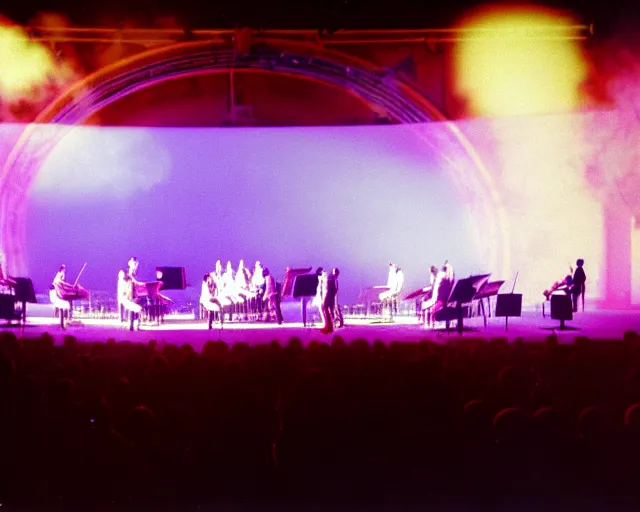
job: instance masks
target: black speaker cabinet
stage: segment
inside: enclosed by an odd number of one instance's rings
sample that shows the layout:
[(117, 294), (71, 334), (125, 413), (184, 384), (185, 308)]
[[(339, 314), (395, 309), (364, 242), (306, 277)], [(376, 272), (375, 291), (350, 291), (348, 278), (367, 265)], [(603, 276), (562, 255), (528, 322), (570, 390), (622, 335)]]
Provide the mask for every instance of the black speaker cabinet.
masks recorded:
[(156, 278), (163, 283), (162, 290), (183, 290), (187, 288), (186, 275), (184, 267), (156, 267)]
[(0, 319), (13, 320), (16, 318), (15, 307), (15, 299), (13, 295), (5, 294), (0, 294)]
[(517, 294), (511, 293), (509, 294), (498, 294), (497, 297), (495, 317), (520, 317), (522, 313), (522, 294)]
[(550, 300), (551, 304), (551, 317), (552, 319), (564, 321), (569, 320), (573, 320), (573, 314), (571, 297), (569, 295), (561, 294), (555, 294), (557, 295), (552, 295)]

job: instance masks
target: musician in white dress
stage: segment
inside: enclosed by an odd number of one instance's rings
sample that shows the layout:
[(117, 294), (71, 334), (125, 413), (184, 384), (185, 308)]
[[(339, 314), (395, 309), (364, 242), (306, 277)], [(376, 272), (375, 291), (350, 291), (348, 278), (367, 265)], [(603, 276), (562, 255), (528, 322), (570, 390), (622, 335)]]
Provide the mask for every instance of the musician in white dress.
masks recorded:
[(263, 306), (265, 287), (265, 279), (263, 275), (263, 267), (260, 261), (256, 261), (253, 272), (251, 280), (251, 285), (250, 287), (252, 291), (256, 296), (256, 299), (254, 301), (256, 308), (256, 312), (258, 316), (261, 316), (263, 312)]
[[(210, 275), (213, 281), (213, 287), (216, 291), (215, 295), (217, 300), (223, 308), (229, 308), (233, 304), (228, 295), (227, 296), (227, 291), (224, 285), (224, 273), (222, 267), (221, 260), (217, 260), (215, 266), (215, 270)], [(231, 315), (231, 312), (228, 313)]]
[(204, 274), (203, 281), (201, 288), (200, 304), (209, 312), (209, 321), (208, 325), (210, 330), (214, 319), (214, 315), (218, 315), (221, 325), (224, 321), (224, 317), (222, 305), (217, 297), (217, 289), (213, 277), (209, 274)]

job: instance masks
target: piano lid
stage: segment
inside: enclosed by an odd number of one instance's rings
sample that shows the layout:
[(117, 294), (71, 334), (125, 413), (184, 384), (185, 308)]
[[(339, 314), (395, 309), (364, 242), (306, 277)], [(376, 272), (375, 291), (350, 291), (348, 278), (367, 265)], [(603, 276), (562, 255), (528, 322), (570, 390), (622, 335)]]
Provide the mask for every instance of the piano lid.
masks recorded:
[(281, 299), (285, 298), (293, 295), (293, 291), (295, 278), (301, 275), (309, 274), (312, 270), (312, 266), (307, 268), (286, 268), (284, 280), (281, 292)]

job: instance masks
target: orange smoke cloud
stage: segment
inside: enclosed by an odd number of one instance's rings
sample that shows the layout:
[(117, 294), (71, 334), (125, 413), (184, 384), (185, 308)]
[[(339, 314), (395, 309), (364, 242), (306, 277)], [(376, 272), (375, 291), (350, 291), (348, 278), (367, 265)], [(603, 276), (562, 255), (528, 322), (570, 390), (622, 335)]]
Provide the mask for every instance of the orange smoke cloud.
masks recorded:
[[(69, 46), (42, 43), (28, 33), (26, 29), (4, 18), (0, 18), (0, 102), (2, 109), (0, 116), (4, 121), (31, 121), (40, 110), (58, 94), (77, 80), (82, 74), (75, 50)], [(49, 27), (68, 26), (68, 22), (63, 16), (51, 14), (41, 14), (33, 21), (32, 26)]]
[(484, 8), (471, 14), (462, 22), (461, 27), (469, 35), (454, 47), (454, 80), (457, 93), (467, 100), (468, 114), (475, 116), (530, 115), (570, 111), (582, 105), (580, 87), (587, 74), (587, 66), (579, 46), (572, 38), (575, 32), (575, 21), (565, 16), (560, 16), (549, 10), (530, 6), (505, 8), (505, 6)]
[(50, 51), (42, 45), (32, 42), (24, 29), (14, 25), (0, 26), (0, 95), (4, 101), (15, 101), (31, 94), (34, 88), (46, 83), (54, 73), (55, 67), (55, 61)]

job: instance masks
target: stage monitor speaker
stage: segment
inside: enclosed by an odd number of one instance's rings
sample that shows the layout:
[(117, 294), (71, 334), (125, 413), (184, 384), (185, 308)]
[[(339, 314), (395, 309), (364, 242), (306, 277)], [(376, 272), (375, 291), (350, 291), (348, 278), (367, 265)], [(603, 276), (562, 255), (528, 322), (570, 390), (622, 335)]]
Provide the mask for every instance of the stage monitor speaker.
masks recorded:
[(186, 273), (184, 267), (156, 267), (156, 278), (163, 283), (162, 290), (183, 290), (187, 288), (186, 277)]
[(15, 311), (15, 298), (13, 295), (5, 294), (0, 294), (0, 318), (8, 320), (14, 320), (16, 316)]
[(556, 294), (551, 296), (551, 317), (552, 319), (564, 321), (569, 320), (573, 320), (573, 314), (571, 296), (564, 294)]
[(510, 294), (498, 294), (497, 297), (495, 317), (520, 317), (522, 313), (522, 294), (508, 293)]

